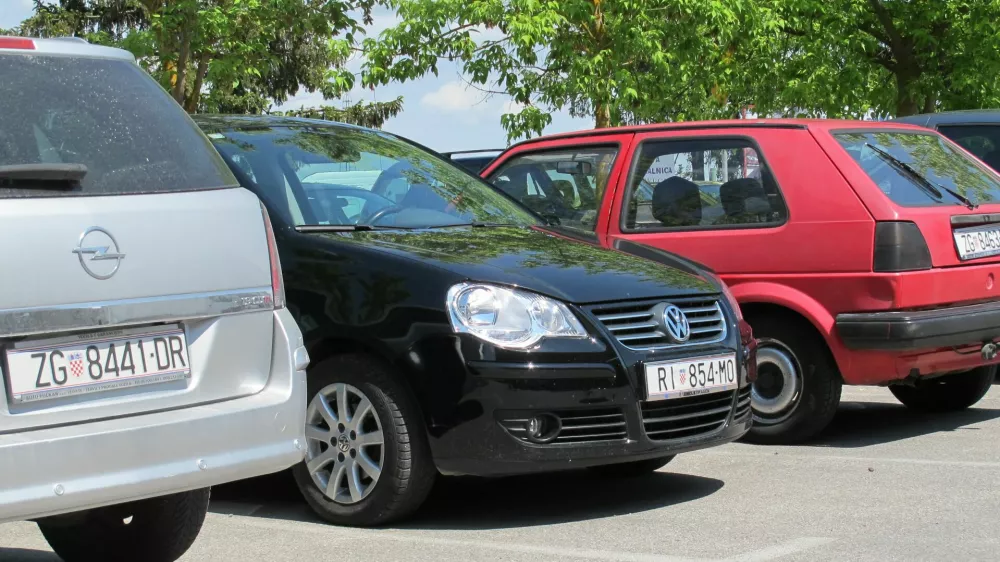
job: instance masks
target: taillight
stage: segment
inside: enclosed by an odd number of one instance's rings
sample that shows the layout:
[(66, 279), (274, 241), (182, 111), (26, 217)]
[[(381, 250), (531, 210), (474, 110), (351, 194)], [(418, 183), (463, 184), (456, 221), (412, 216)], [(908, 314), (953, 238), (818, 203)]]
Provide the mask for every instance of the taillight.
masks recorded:
[(0, 49), (12, 49), (31, 50), (35, 50), (35, 45), (32, 39), (17, 37), (0, 37)]
[(275, 309), (282, 308), (285, 306), (285, 300), (283, 280), (278, 250), (271, 222), (267, 211), (262, 203), (261, 208), (263, 216), (265, 228), (270, 262), (273, 299), (273, 305)]
[(915, 223), (907, 221), (876, 222), (874, 248), (873, 271), (878, 272), (899, 272), (931, 269), (932, 265), (930, 253), (925, 239)]

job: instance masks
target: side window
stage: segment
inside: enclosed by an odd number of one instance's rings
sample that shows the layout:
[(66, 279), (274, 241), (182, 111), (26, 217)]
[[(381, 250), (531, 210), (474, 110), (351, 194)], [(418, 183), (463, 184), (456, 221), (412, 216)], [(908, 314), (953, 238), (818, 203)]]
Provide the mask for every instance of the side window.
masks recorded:
[(564, 226), (592, 232), (596, 226), (598, 208), (618, 151), (617, 147), (587, 147), (518, 155), (505, 162), (488, 178), (494, 185), (537, 213)]
[(629, 182), (628, 203), (625, 207), (625, 229), (632, 230), (696, 227), (766, 226), (783, 223), (787, 217), (787, 210), (777, 185), (753, 144), (743, 139), (700, 139), (683, 141), (656, 141), (643, 143)]
[(942, 134), (958, 144), (980, 159), (985, 163), (1000, 172), (1000, 125), (957, 125), (949, 126), (941, 125), (939, 130)]

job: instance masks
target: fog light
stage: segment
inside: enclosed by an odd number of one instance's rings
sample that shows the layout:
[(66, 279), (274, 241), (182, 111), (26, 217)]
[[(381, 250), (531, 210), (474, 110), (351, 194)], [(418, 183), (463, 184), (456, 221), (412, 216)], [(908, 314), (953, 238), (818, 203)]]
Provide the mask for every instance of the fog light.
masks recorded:
[(551, 441), (557, 437), (561, 429), (561, 423), (559, 418), (553, 414), (548, 413), (544, 413), (533, 416), (527, 421), (526, 428), (526, 437), (529, 441), (537, 443), (546, 443)]

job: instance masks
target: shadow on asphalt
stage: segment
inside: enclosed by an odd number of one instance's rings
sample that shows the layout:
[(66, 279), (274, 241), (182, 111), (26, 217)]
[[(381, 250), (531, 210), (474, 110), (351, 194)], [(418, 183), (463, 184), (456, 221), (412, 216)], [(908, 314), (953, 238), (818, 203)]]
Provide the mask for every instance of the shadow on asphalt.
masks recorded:
[(977, 431), (980, 428), (968, 427), (978, 423), (1000, 418), (1000, 409), (979, 408), (975, 407), (965, 411), (948, 413), (922, 413), (911, 410), (899, 404), (871, 402), (842, 402), (831, 425), (818, 437), (803, 445), (808, 446), (838, 448), (858, 448), (897, 441), (939, 432)]
[[(440, 477), (426, 502), (414, 516), (393, 527), (403, 529), (448, 529), (471, 530), (500, 529), (588, 520), (651, 510), (692, 501), (711, 495), (725, 486), (720, 480), (685, 474), (660, 472), (630, 479), (610, 480), (582, 471), (502, 478)], [(300, 497), (288, 472), (214, 488), (211, 511), (217, 513), (302, 521), (320, 522)]]
[(0, 562), (60, 562), (60, 560), (54, 553), (28, 549), (0, 547)]

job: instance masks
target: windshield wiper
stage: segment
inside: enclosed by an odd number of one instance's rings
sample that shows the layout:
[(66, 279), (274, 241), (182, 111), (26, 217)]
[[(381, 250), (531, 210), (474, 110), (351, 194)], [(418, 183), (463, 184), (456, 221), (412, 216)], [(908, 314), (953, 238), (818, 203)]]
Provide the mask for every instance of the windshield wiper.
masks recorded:
[(366, 224), (359, 224), (355, 225), (351, 224), (345, 225), (304, 225), (295, 227), (296, 231), (301, 232), (345, 232), (368, 231), (385, 228)]
[(6, 165), (0, 166), (0, 186), (11, 186), (22, 183), (31, 184), (25, 187), (36, 189), (42, 188), (53, 189), (73, 189), (86, 175), (88, 170), (85, 165), (76, 163), (35, 163), (31, 164)]
[(870, 143), (865, 143), (866, 146), (886, 161), (891, 165), (904, 172), (917, 182), (917, 185), (927, 193), (938, 199), (943, 199), (942, 191), (947, 193), (956, 199), (970, 210), (975, 210), (979, 205), (958, 192), (938, 183), (933, 182), (923, 175), (910, 165), (897, 158), (885, 150)]

